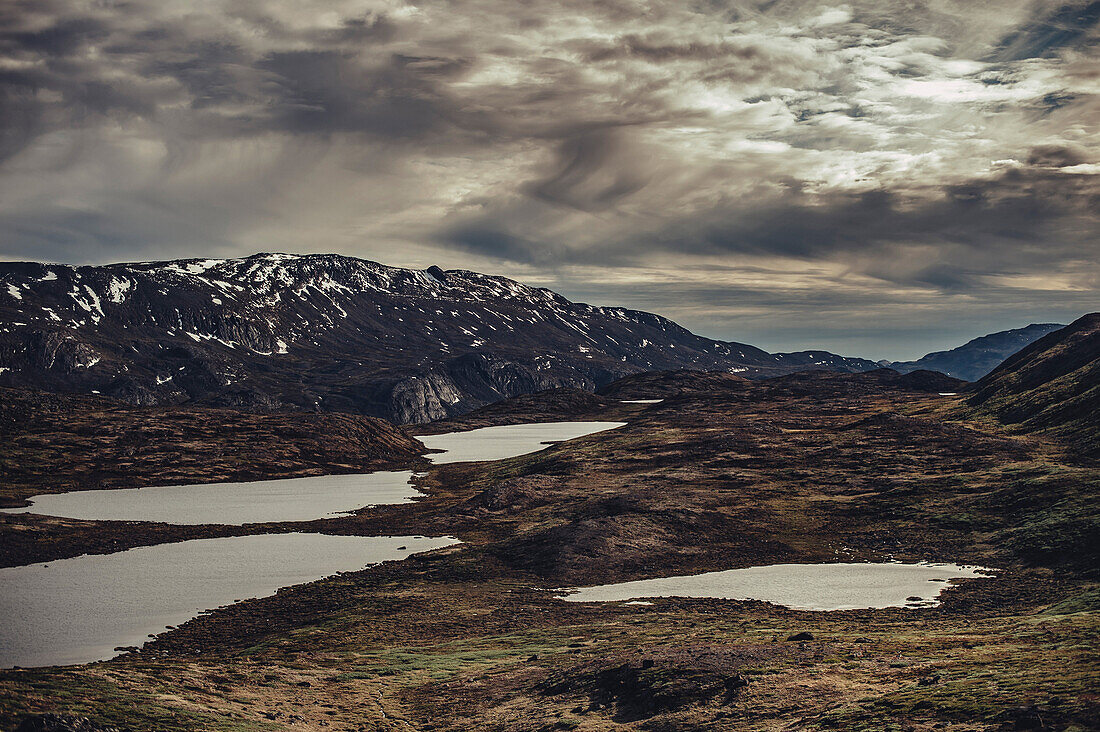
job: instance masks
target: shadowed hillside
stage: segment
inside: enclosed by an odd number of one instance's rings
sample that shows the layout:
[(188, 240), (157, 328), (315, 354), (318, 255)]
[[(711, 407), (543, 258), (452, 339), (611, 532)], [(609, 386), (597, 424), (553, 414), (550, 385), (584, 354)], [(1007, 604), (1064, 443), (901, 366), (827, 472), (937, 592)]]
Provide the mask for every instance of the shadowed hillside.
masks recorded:
[(1048, 335), (1011, 357), (972, 387), (974, 393), (967, 401), (966, 415), (972, 417), (992, 417), (1019, 432), (1045, 432), (1061, 438), (1091, 457), (1100, 457), (1100, 313), (1092, 313), (1084, 316), (1065, 328)]

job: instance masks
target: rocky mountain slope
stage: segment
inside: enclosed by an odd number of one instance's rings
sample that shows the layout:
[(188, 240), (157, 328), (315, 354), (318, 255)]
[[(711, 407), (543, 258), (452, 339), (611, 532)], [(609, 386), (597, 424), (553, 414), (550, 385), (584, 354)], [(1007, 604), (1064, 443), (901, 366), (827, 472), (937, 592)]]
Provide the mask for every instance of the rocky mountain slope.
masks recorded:
[(605, 417), (621, 405), (619, 400), (607, 398), (588, 391), (571, 388), (557, 388), (515, 396), (484, 406), (462, 415), (422, 425), (407, 428), (416, 436), (474, 429), (485, 427), (536, 422), (584, 421), (597, 415)]
[(888, 367), (904, 373), (917, 370), (937, 371), (967, 381), (976, 381), (990, 372), (1007, 358), (1047, 334), (1065, 327), (1061, 324), (1046, 323), (1042, 324), (1031, 324), (1023, 328), (1002, 331), (979, 337), (953, 349), (929, 353), (915, 361), (886, 363)]
[(1059, 436), (1094, 457), (1100, 457), (1100, 312), (1086, 315), (1064, 328), (1047, 335), (1008, 359), (1003, 364), (974, 384), (967, 405), (969, 415), (992, 417), (1018, 431), (1026, 432), (1045, 431)]
[(193, 260), (78, 267), (35, 263), (0, 263), (0, 385), (76, 393), (101, 393), (134, 404), (197, 404), (259, 411), (283, 409), (349, 412), (381, 417), (402, 423), (428, 421), (462, 413), (509, 396), (562, 386), (593, 390), (621, 376), (651, 370), (708, 369), (760, 378), (809, 368), (860, 371), (875, 367), (872, 362), (820, 352), (772, 354), (748, 345), (702, 338), (658, 315), (619, 308), (601, 308), (573, 302), (549, 290), (530, 287), (508, 279), (461, 270), (406, 270), (340, 255), (259, 254), (243, 259)]

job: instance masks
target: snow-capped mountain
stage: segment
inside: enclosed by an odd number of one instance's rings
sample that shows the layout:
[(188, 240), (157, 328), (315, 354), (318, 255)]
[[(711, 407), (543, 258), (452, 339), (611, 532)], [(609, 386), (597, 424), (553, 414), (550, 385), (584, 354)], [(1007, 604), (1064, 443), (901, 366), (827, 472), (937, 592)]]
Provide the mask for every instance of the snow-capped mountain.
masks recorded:
[(301, 409), (363, 413), (402, 422), (419, 422), (458, 414), (505, 397), (560, 386), (594, 389), (622, 376), (643, 371), (684, 368), (722, 370), (755, 378), (809, 368), (854, 371), (876, 368), (874, 363), (819, 351), (772, 355), (753, 346), (698, 337), (669, 320), (650, 313), (575, 303), (551, 291), (465, 270), (403, 269), (338, 255), (259, 254), (241, 259), (215, 259), (85, 266), (16, 262), (0, 263), (0, 386), (30, 387), (62, 392), (95, 392), (139, 404), (199, 403), (257, 409)]

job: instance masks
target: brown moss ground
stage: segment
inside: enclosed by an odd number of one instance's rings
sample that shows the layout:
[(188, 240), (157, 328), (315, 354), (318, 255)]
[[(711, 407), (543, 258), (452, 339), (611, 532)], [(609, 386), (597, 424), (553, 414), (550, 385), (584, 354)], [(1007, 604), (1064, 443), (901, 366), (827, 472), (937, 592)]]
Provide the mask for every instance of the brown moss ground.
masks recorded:
[(425, 448), (402, 429), (378, 419), (347, 414), (297, 413), (260, 414), (209, 408), (137, 408), (103, 398), (59, 395), (0, 387), (0, 506), (27, 506), (26, 498), (36, 494), (78, 490), (293, 477), (374, 470), (414, 461)]

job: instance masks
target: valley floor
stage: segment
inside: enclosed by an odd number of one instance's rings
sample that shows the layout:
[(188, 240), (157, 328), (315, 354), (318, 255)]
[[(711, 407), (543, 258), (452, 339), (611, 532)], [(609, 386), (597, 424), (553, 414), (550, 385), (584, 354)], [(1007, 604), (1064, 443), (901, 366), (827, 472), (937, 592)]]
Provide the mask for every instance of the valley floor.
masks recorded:
[[(655, 405), (573, 399), (564, 407), (545, 406), (539, 418), (623, 420), (629, 425), (502, 462), (435, 466), (422, 480), (425, 500), (322, 521), (252, 527), (248, 531), (310, 530), (344, 534), (408, 533), (457, 536), (466, 544), (285, 590), (204, 615), (151, 641), (143, 650), (103, 664), (0, 672), (0, 725), (12, 729), (24, 714), (61, 712), (132, 730), (613, 730), (939, 730), (1095, 729), (1100, 727), (1100, 605), (1097, 465), (1064, 454), (1058, 445), (955, 420), (955, 398), (924, 391), (904, 376), (888, 383), (863, 375), (812, 374), (667, 392), (648, 384), (621, 399), (665, 398)], [(960, 582), (935, 609), (803, 613), (754, 602), (660, 599), (649, 605), (565, 603), (551, 589), (781, 562), (878, 561), (949, 561), (999, 568), (998, 579)], [(103, 550), (127, 528), (24, 515), (3, 526), (4, 543), (18, 530), (37, 534), (20, 557), (35, 562), (34, 546), (48, 547), (49, 558)], [(513, 413), (505, 405), (468, 419), (470, 425), (524, 421), (533, 408), (529, 398)], [(152, 524), (132, 533), (138, 544), (180, 539), (173, 528)], [(218, 534), (217, 526), (187, 529)], [(787, 640), (804, 631), (812, 640)]]

